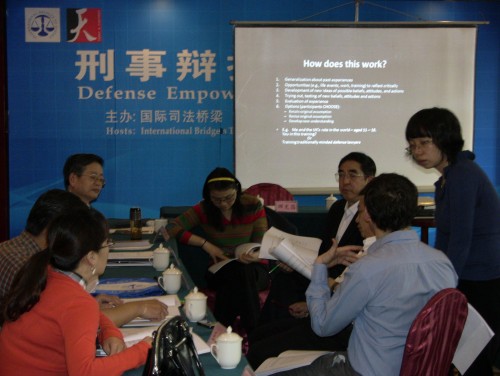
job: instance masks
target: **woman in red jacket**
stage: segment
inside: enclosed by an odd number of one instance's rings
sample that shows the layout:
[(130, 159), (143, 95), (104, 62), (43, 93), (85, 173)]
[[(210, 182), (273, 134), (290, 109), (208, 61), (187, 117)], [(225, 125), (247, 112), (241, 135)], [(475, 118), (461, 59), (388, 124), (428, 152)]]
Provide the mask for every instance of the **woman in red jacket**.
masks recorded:
[[(105, 218), (96, 211), (84, 209), (61, 215), (54, 220), (48, 230), (48, 249), (33, 255), (16, 276), (11, 291), (6, 297), (3, 305), (4, 309), (0, 318), (3, 325), (0, 335), (0, 375), (11, 375), (120, 375), (125, 371), (144, 364), (151, 344), (150, 337), (127, 349), (119, 329), (100, 311), (97, 301), (88, 293), (97, 282), (98, 276), (104, 272), (109, 252), (107, 237), (108, 230)], [(96, 341), (100, 343), (108, 356), (96, 358)]]

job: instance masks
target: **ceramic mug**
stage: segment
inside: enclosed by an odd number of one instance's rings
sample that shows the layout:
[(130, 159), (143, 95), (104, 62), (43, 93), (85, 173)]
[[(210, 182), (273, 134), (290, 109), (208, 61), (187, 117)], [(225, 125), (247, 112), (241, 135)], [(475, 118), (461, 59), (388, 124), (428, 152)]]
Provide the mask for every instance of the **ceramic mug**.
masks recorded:
[(181, 287), (181, 283), (182, 273), (179, 269), (175, 268), (173, 264), (171, 264), (170, 267), (165, 270), (162, 275), (158, 279), (158, 283), (162, 289), (166, 291), (168, 295), (169, 294), (175, 294), (179, 291)]
[(210, 346), (212, 355), (223, 369), (233, 369), (237, 367), (241, 359), (242, 351), (242, 337), (235, 333), (232, 333), (232, 328), (228, 326), (226, 333), (221, 334), (216, 340), (216, 343)]
[(207, 296), (201, 292), (198, 291), (197, 287), (194, 287), (193, 291), (185, 297), (185, 302), (184, 307), (187, 318), (192, 322), (196, 322), (202, 320), (206, 316), (207, 306)]
[(162, 271), (166, 269), (168, 267), (170, 260), (170, 252), (167, 248), (163, 248), (163, 244), (160, 244), (159, 248), (158, 248), (153, 251), (153, 255), (150, 259), (150, 261), (155, 269), (158, 271)]

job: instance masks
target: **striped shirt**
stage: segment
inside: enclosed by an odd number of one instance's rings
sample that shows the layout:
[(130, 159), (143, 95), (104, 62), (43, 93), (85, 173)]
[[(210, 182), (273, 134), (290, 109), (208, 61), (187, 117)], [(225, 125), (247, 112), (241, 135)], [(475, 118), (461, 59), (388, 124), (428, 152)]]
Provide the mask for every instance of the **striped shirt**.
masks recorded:
[(223, 218), (224, 230), (220, 231), (208, 223), (208, 219), (201, 202), (189, 209), (174, 220), (174, 223), (168, 226), (169, 235), (178, 239), (180, 243), (187, 244), (193, 234), (191, 230), (198, 226), (202, 228), (210, 242), (232, 255), (236, 246), (250, 242), (261, 243), (264, 234), (268, 227), (265, 211), (259, 199), (253, 196), (243, 194), (241, 197), (241, 202), (244, 208), (244, 214), (240, 217), (233, 216), (230, 220)]

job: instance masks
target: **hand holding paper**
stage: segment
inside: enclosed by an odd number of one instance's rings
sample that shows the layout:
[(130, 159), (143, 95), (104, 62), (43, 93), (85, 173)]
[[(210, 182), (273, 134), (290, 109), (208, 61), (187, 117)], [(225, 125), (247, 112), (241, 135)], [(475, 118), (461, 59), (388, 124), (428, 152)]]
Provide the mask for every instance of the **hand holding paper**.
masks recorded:
[(329, 268), (335, 265), (341, 264), (347, 266), (348, 266), (355, 262), (359, 259), (358, 252), (363, 250), (363, 246), (348, 246), (338, 247), (335, 239), (333, 245), (329, 250), (318, 257), (317, 262), (320, 263), (326, 264)]
[(273, 227), (265, 233), (260, 251), (259, 257), (262, 258), (278, 260), (286, 264), (290, 267), (299, 272), (308, 278), (311, 278), (312, 266), (317, 256), (321, 244), (321, 240), (317, 238), (300, 236), (289, 234)]

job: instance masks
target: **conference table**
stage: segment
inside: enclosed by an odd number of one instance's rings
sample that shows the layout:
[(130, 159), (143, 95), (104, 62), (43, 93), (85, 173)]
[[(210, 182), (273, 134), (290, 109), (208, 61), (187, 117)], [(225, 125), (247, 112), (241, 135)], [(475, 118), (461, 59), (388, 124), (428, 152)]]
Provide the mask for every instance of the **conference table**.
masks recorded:
[[(178, 256), (177, 245), (174, 239), (166, 240), (161, 236), (157, 237), (155, 242), (151, 244), (151, 249), (147, 251), (155, 250), (162, 243), (164, 247), (168, 247), (172, 252), (170, 260), (176, 267), (182, 271), (182, 282), (181, 289), (177, 294), (182, 303), (186, 295), (195, 287), (190, 275)], [(139, 266), (108, 266), (100, 279), (115, 278), (157, 278), (163, 273), (155, 270), (151, 265), (143, 265)], [(243, 372), (248, 364), (245, 357), (243, 356), (238, 366), (234, 369), (228, 370), (222, 369), (210, 353), (199, 354), (199, 356), (207, 376), (240, 376)], [(188, 321), (182, 308), (179, 310), (182, 316), (187, 320), (194, 333), (198, 334), (203, 340), (207, 341), (213, 330)], [(138, 376), (142, 375), (143, 367), (128, 371), (123, 375), (132, 376)], [(128, 239), (128, 235), (120, 234), (111, 234), (113, 240), (124, 240)], [(215, 321), (212, 313), (207, 309), (207, 319), (210, 321)], [(116, 221), (110, 220), (110, 226), (112, 229)], [(145, 238), (153, 239), (151, 235), (146, 235)]]

